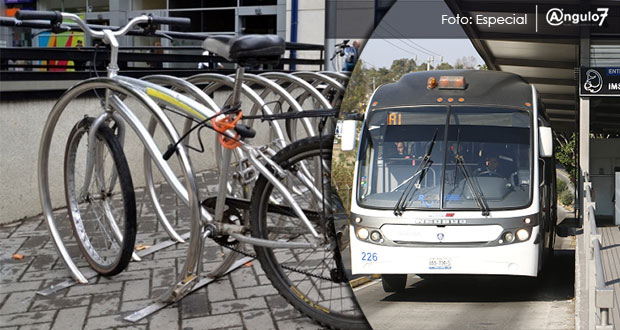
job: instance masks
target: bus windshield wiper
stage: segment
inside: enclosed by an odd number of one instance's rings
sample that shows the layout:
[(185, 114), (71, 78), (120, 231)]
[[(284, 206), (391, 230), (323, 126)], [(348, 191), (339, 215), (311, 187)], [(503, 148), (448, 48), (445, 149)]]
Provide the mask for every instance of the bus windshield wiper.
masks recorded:
[[(464, 162), (463, 156), (461, 156), (457, 153), (455, 157), (457, 168), (460, 168), (465, 178), (467, 184), (473, 196), (475, 201), (478, 205), (482, 212), (482, 216), (489, 216), (490, 212), (486, 199), (485, 199), (478, 182), (476, 178), (470, 174)], [(455, 182), (456, 185), (456, 179)]]
[[(431, 166), (433, 162), (431, 159), (431, 153), (437, 137), (438, 129), (436, 129), (432, 139), (420, 165), (415, 170), (413, 175), (404, 181), (403, 184), (407, 183), (403, 192), (400, 196), (394, 208), (394, 214), (397, 216), (401, 216), (406, 207), (411, 201), (411, 199), (415, 193), (420, 187), (421, 183), (425, 176), (429, 167)], [(401, 183), (397, 188), (403, 185)], [(418, 176), (417, 180), (413, 179)]]

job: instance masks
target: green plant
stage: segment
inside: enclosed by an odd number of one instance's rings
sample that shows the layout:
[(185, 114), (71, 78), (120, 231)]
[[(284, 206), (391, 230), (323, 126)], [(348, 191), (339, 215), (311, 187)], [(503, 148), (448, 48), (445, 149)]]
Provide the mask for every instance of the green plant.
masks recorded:
[(557, 193), (560, 194), (566, 190), (567, 188), (567, 183), (564, 181), (559, 179), (557, 180), (556, 181), (556, 185)]
[(564, 166), (569, 175), (571, 182), (575, 182), (576, 172), (577, 174), (576, 163), (576, 137), (574, 133), (569, 137), (560, 134), (556, 135), (556, 140), (555, 157), (557, 161)]
[(354, 162), (355, 161), (354, 152), (340, 152), (334, 154), (332, 161), (332, 182), (347, 212), (349, 212), (350, 208), (351, 186), (353, 182)]
[(571, 191), (567, 189), (568, 190), (564, 190), (559, 196), (559, 202), (565, 206), (569, 206), (573, 204), (573, 193), (569, 192)]

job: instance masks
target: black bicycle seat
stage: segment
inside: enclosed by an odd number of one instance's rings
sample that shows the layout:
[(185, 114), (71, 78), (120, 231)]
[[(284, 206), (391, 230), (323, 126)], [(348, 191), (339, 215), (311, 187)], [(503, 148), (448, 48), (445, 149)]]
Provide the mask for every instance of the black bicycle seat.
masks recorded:
[(207, 37), (203, 43), (203, 49), (223, 57), (230, 61), (238, 63), (242, 65), (247, 64), (264, 64), (277, 63), (285, 50), (285, 43), (283, 39), (275, 35), (244, 35), (238, 36), (217, 35)]

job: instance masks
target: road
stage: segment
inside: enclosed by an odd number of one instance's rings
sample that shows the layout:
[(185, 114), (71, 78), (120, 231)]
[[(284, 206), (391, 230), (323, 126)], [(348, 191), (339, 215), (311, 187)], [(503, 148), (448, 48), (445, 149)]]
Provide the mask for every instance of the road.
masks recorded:
[[(570, 330), (575, 328), (574, 303), (574, 248), (573, 237), (557, 238), (556, 245), (556, 254), (542, 278), (538, 281), (529, 278), (493, 276), (436, 276), (422, 279), (414, 275), (409, 276), (406, 290), (398, 293), (385, 293), (382, 288), (381, 281), (377, 280), (355, 289), (355, 294), (362, 309), (373, 328), (377, 330), (416, 329), (430, 330), (435, 329), (546, 329)], [(561, 220), (566, 215), (564, 210), (558, 210)]]

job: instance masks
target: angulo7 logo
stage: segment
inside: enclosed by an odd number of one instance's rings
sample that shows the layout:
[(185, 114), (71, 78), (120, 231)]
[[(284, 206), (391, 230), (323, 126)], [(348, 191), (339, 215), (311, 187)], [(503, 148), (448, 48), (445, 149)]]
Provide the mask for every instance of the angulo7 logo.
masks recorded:
[(589, 11), (585, 13), (569, 13), (564, 11), (566, 10), (559, 8), (553, 8), (548, 11), (547, 10), (546, 19), (549, 24), (553, 26), (558, 26), (562, 25), (566, 23), (571, 23), (575, 25), (584, 24), (598, 24), (598, 26), (602, 26), (607, 16), (608, 16), (609, 8), (597, 8), (595, 12)]

